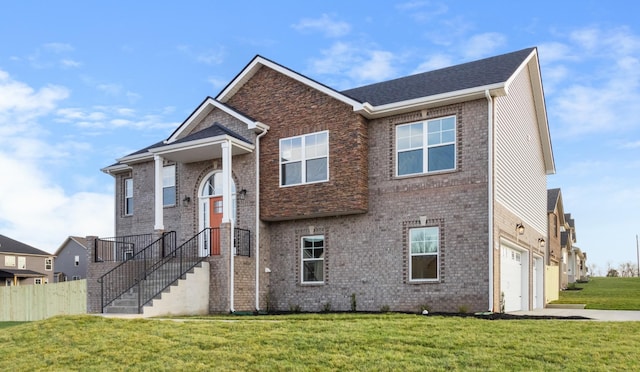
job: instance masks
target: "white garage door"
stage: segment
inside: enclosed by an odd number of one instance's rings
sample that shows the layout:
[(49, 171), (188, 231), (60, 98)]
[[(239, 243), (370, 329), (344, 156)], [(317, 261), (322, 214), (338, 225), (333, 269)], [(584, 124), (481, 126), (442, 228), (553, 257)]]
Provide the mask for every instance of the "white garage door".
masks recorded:
[(526, 281), (523, 274), (524, 270), (527, 266), (525, 261), (526, 255), (520, 251), (503, 244), (501, 246), (501, 274), (500, 272), (501, 291), (504, 296), (504, 308), (505, 312), (524, 310), (526, 304), (527, 294), (524, 289)]

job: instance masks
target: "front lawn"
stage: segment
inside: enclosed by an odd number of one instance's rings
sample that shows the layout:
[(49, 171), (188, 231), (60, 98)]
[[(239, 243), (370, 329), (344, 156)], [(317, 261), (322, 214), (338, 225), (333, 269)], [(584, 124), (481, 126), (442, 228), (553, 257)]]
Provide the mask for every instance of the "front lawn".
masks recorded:
[(553, 303), (568, 304), (586, 304), (586, 309), (623, 310), (640, 310), (640, 278), (636, 277), (630, 278), (598, 277), (594, 277), (587, 283), (576, 283), (576, 288), (582, 288), (579, 290), (566, 290), (560, 292), (559, 300)]
[(69, 316), (28, 323), (0, 330), (0, 342), (3, 346), (0, 370), (214, 370), (218, 371), (313, 370), (617, 370), (640, 370), (640, 360), (637, 356), (637, 347), (640, 343), (640, 322), (603, 322), (564, 320), (490, 320), (471, 318), (392, 314), (303, 314), (282, 316), (235, 316), (191, 318), (175, 320), (109, 319), (96, 316)]

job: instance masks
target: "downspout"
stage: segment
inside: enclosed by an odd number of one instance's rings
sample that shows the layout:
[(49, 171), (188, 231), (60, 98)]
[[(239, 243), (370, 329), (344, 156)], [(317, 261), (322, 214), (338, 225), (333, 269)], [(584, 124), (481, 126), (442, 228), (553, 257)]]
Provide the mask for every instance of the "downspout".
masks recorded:
[(488, 289), (489, 293), (488, 310), (492, 313), (494, 306), (494, 261), (493, 257), (494, 233), (493, 214), (494, 216), (493, 199), (493, 143), (494, 139), (493, 106), (493, 100), (489, 91), (490, 90), (485, 90), (485, 96), (487, 100), (488, 108), (488, 170), (488, 179), (487, 183), (488, 189), (488, 222), (489, 226), (488, 231), (488, 270), (489, 274)]
[(256, 200), (255, 204), (256, 208), (255, 213), (255, 252), (256, 265), (255, 276), (255, 308), (258, 313), (260, 309), (259, 292), (259, 288), (260, 267), (259, 263), (260, 257), (260, 182), (260, 141), (261, 137), (267, 134), (269, 127), (258, 123), (257, 126), (263, 131), (256, 136), (256, 155), (255, 159), (256, 169), (255, 173), (256, 175), (256, 190), (255, 194)]

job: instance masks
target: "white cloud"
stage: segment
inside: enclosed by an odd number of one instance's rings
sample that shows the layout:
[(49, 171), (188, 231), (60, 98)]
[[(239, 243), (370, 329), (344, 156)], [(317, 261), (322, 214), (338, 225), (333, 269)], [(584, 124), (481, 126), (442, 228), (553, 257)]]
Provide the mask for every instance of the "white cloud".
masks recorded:
[(50, 51), (55, 53), (59, 53), (70, 52), (74, 50), (73, 46), (69, 44), (65, 43), (54, 42), (52, 43), (48, 43), (43, 45), (43, 48), (48, 51)]
[(81, 66), (82, 64), (83, 63), (70, 59), (64, 59), (60, 61), (60, 63), (63, 68), (76, 68)]
[(634, 141), (622, 143), (619, 147), (631, 149), (640, 148), (640, 140), (636, 141)]
[(61, 108), (55, 111), (55, 122), (69, 124), (79, 128), (88, 129), (104, 129), (110, 132), (123, 128), (127, 128), (141, 130), (150, 130), (165, 129), (175, 127), (180, 123), (166, 121), (163, 115), (168, 115), (176, 109), (172, 106), (161, 108), (158, 113), (151, 113), (142, 115), (138, 115), (137, 111), (131, 108), (124, 107), (100, 105), (87, 108), (73, 107), (65, 108)]
[(111, 236), (113, 229), (113, 200), (111, 194), (91, 193), (83, 192), (69, 195), (33, 163), (24, 161), (13, 156), (0, 152), (0, 174), (11, 174), (11, 182), (0, 182), (0, 194), (12, 196), (0, 199), (0, 224), (3, 234), (15, 239), (49, 252), (55, 251), (68, 235), (86, 236), (91, 235)]
[(442, 16), (448, 12), (448, 8), (446, 4), (441, 2), (427, 1), (411, 1), (396, 5), (397, 10), (408, 13), (410, 17), (419, 22), (427, 22)]
[(467, 58), (472, 59), (484, 58), (495, 53), (496, 50), (505, 45), (507, 40), (505, 35), (495, 32), (489, 32), (485, 33), (474, 35), (465, 42), (462, 51), (463, 55)]
[(343, 42), (335, 42), (330, 49), (322, 51), (323, 57), (310, 62), (313, 73), (337, 76), (346, 76), (349, 81), (332, 85), (337, 88), (342, 88), (338, 85), (352, 86), (355, 84), (360, 84), (385, 80), (394, 77), (396, 73), (395, 69), (392, 64), (396, 58), (391, 52), (376, 49), (365, 46), (357, 46)]
[[(640, 38), (625, 28), (609, 29), (585, 28), (568, 33), (568, 45), (554, 44), (555, 52), (549, 52), (552, 61), (544, 61), (546, 68), (543, 72), (551, 71), (553, 99), (548, 101), (549, 113), (555, 126), (559, 128), (555, 133), (556, 138), (581, 136), (596, 133), (627, 131), (635, 127), (636, 118), (640, 115), (640, 108), (637, 104), (640, 100)], [(590, 73), (581, 73), (583, 64), (590, 67)]]
[(208, 65), (215, 65), (220, 64), (224, 61), (225, 51), (224, 47), (219, 47), (215, 49), (210, 49), (200, 50), (194, 51), (192, 47), (188, 45), (181, 45), (177, 47), (177, 50), (190, 58), (198, 63), (202, 63)]
[(453, 60), (452, 60), (451, 56), (444, 54), (436, 54), (431, 56), (425, 61), (420, 64), (413, 72), (414, 74), (438, 69), (450, 66), (454, 64)]
[(49, 85), (36, 90), (26, 84), (12, 79), (8, 73), (0, 70), (0, 112), (5, 112), (10, 111), (16, 113), (24, 113), (28, 112), (30, 117), (38, 115), (42, 115), (50, 111), (56, 106), (57, 102), (67, 98), (69, 95), (69, 90), (63, 86)]
[(95, 85), (98, 90), (110, 95), (115, 96), (121, 95), (120, 94), (122, 90), (122, 86), (118, 84), (112, 83), (105, 83), (101, 84)]
[(346, 22), (333, 20), (328, 14), (324, 14), (319, 18), (305, 18), (296, 24), (292, 25), (293, 28), (299, 31), (318, 31), (323, 33), (327, 37), (331, 37), (333, 38), (345, 36), (350, 32), (351, 26)]
[(359, 81), (375, 81), (384, 80), (394, 76), (395, 71), (391, 64), (394, 60), (394, 56), (391, 52), (374, 50), (370, 52), (369, 56), (365, 59), (361, 65), (356, 68), (351, 69), (351, 75), (356, 76)]
[[(110, 234), (113, 227), (112, 218), (113, 199), (111, 194), (91, 193), (66, 193), (60, 185), (62, 180), (51, 172), (51, 165), (73, 159), (75, 154), (90, 151), (90, 146), (86, 142), (57, 138), (53, 141), (47, 141), (48, 131), (38, 122), (52, 115), (57, 115), (59, 104), (69, 96), (69, 91), (63, 87), (51, 85), (36, 89), (22, 82), (13, 80), (6, 72), (0, 70), (0, 154), (0, 173), (6, 176), (0, 184), (0, 205), (0, 229), (3, 234), (52, 253), (68, 235)], [(61, 112), (69, 119), (81, 116), (81, 110), (69, 109)], [(93, 113), (85, 116), (95, 119), (101, 115)]]

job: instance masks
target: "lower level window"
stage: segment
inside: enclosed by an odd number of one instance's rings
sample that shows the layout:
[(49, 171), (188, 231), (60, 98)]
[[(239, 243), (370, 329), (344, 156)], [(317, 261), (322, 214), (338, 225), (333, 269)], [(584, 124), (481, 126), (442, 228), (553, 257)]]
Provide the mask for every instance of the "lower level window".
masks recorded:
[(35, 278), (35, 279), (34, 283), (38, 285), (42, 284), (42, 279), (40, 278)]
[(439, 238), (439, 227), (423, 227), (421, 228), (414, 228), (410, 230), (410, 279), (413, 281), (421, 281), (438, 280), (439, 276), (439, 253), (440, 249)]
[(324, 253), (325, 243), (324, 236), (320, 235), (315, 236), (302, 237), (302, 247), (301, 251), (302, 257), (302, 283), (324, 283)]

